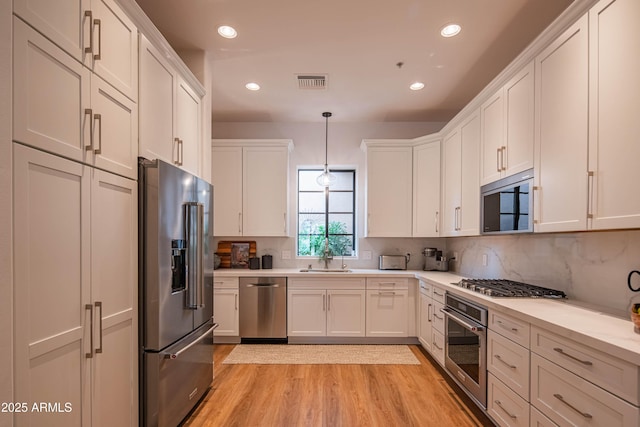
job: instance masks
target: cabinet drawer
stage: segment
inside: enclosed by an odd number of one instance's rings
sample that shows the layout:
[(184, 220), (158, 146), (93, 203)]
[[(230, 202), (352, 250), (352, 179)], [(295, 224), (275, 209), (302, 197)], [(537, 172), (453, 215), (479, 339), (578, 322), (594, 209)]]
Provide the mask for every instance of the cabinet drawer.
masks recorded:
[(491, 311), (489, 313), (489, 328), (524, 347), (529, 348), (530, 332), (530, 324), (499, 312)]
[(636, 405), (640, 405), (639, 388), (640, 367), (627, 362), (574, 341), (533, 326), (532, 331), (531, 350), (536, 353), (589, 381)]
[(214, 272), (214, 279), (213, 283), (214, 285), (214, 289), (235, 289), (239, 288), (239, 277), (216, 277)]
[(288, 289), (309, 289), (340, 290), (340, 289), (361, 290), (365, 290), (365, 278), (310, 278), (292, 278), (288, 279)]
[(432, 317), (433, 328), (442, 334), (444, 334), (444, 329), (445, 319), (444, 315), (440, 310), (444, 308), (443, 304), (434, 300), (433, 305), (433, 319)]
[(433, 286), (433, 297), (434, 301), (444, 304), (445, 302), (445, 290), (436, 286)]
[(530, 427), (557, 427), (558, 425), (553, 422), (547, 417), (535, 408), (536, 407), (530, 406)]
[(488, 374), (487, 393), (487, 412), (498, 425), (503, 426), (517, 426), (528, 427), (530, 418), (530, 404), (504, 384), (492, 374)]
[(444, 366), (444, 346), (445, 344), (444, 335), (436, 330), (432, 330), (432, 340), (431, 353), (432, 355), (440, 365)]
[(419, 281), (420, 293), (424, 295), (425, 295), (430, 298), (434, 297), (433, 296), (433, 286), (428, 282), (421, 280)]
[(529, 400), (529, 378), (530, 356), (529, 350), (507, 339), (493, 331), (489, 330), (488, 334), (487, 365), (487, 369), (509, 387), (524, 399)]
[(531, 404), (559, 425), (585, 425), (615, 427), (637, 427), (640, 419), (640, 408), (635, 407), (587, 381), (534, 353), (531, 357)]
[(367, 290), (408, 290), (408, 278), (366, 278), (366, 286)]

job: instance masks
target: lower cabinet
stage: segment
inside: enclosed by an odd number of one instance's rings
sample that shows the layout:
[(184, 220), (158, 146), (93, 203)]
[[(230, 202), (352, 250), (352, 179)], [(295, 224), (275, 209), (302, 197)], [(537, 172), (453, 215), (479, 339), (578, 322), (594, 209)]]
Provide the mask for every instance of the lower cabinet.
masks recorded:
[(230, 277), (220, 278), (214, 277), (214, 321), (219, 325), (214, 331), (214, 336), (228, 336), (239, 337), (239, 277)]
[(408, 286), (408, 279), (391, 279), (367, 278), (367, 284), (366, 305), (367, 309), (366, 324), (366, 337), (408, 337), (408, 301), (409, 297)]
[(287, 319), (288, 337), (320, 337), (324, 336), (337, 337), (365, 337), (365, 288), (364, 279), (291, 279), (289, 285), (287, 307), (288, 314)]
[(487, 412), (499, 426), (514, 427), (520, 426), (525, 427), (529, 426), (530, 420), (530, 404), (504, 384), (492, 374), (488, 372), (487, 381)]
[[(432, 352), (432, 332), (433, 330), (432, 325), (431, 312), (433, 307), (433, 303), (431, 298), (424, 294), (423, 294), (421, 289), (419, 304), (419, 327), (418, 338), (421, 344), (427, 351)], [(421, 288), (423, 282), (421, 282)]]

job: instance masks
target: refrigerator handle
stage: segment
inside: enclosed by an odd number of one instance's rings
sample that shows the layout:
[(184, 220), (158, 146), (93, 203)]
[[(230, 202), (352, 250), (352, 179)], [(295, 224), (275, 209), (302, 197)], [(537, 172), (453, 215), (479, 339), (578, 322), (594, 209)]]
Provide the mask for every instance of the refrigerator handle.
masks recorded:
[(186, 307), (193, 309), (203, 308), (204, 304), (204, 259), (204, 208), (203, 204), (195, 202), (184, 203), (185, 233), (187, 250), (186, 287)]

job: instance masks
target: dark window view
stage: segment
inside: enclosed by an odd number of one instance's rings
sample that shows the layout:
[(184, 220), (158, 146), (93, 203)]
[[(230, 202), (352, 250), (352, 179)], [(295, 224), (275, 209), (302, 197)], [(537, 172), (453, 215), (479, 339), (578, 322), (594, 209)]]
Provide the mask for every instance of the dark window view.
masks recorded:
[(529, 184), (522, 184), (524, 185), (509, 188), (484, 197), (484, 231), (503, 231), (507, 230), (512, 231), (527, 230), (529, 223)]

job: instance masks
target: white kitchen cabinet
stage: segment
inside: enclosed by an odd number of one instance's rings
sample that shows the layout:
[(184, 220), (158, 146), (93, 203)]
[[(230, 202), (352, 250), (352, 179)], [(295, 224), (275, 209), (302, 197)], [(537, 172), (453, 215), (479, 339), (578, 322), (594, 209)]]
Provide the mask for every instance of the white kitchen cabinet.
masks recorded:
[[(433, 307), (433, 303), (431, 298), (421, 290), (419, 297), (419, 334), (418, 338), (422, 346), (429, 352), (431, 352), (432, 346), (432, 319), (431, 315)], [(422, 280), (420, 283), (422, 289)]]
[(530, 423), (530, 407), (529, 403), (505, 385), (491, 373), (487, 373), (487, 412), (496, 423), (502, 427), (529, 427)]
[(288, 178), (289, 152), (293, 146), (291, 140), (214, 140), (212, 148), (212, 180), (214, 187), (214, 228), (216, 236), (287, 236), (289, 219), (288, 210)]
[(519, 72), (480, 107), (481, 115), (481, 143), (480, 184), (483, 185), (528, 169), (533, 168), (534, 150), (534, 62), (532, 61)]
[(412, 200), (413, 190), (412, 182), (413, 178), (412, 169), (413, 162), (412, 146), (395, 145), (391, 142), (386, 145), (364, 141), (363, 144), (366, 148), (366, 161), (367, 165), (366, 180), (366, 192), (365, 233), (366, 237), (412, 237)]
[(138, 425), (137, 261), (137, 182), (14, 143), (14, 201), (15, 306), (20, 308), (15, 311), (15, 399), (26, 402), (69, 402), (72, 410), (52, 417), (46, 413), (29, 412), (16, 415), (17, 423), (35, 425)]
[(635, 161), (640, 158), (640, 145), (637, 140), (640, 133), (640, 121), (637, 114), (640, 109), (640, 81), (636, 73), (640, 67), (640, 56), (634, 53), (640, 52), (640, 2), (633, 0), (601, 0), (589, 12), (589, 146), (588, 165), (590, 177), (590, 196), (588, 217), (589, 229), (640, 228), (640, 199), (637, 195), (637, 184), (640, 180), (640, 169)]
[(365, 286), (364, 279), (292, 279), (289, 284), (288, 291), (287, 312), (288, 336), (297, 337), (360, 337), (365, 336)]
[(535, 112), (535, 122), (534, 231), (539, 232), (548, 232), (586, 230), (587, 224), (587, 197), (588, 87), (588, 45), (587, 16), (583, 16), (537, 56), (535, 60), (536, 99)]
[(366, 323), (366, 337), (408, 337), (408, 279), (391, 279), (367, 278), (366, 287), (366, 306), (367, 310)]
[(176, 69), (154, 45), (141, 34), (140, 39), (140, 155), (148, 159), (159, 159), (177, 166), (196, 175), (200, 175), (200, 160), (202, 149), (202, 97), (204, 93), (201, 88), (194, 89), (180, 75)]
[(214, 331), (214, 336), (224, 336), (239, 337), (239, 277), (230, 277), (216, 278), (214, 272), (214, 321), (219, 325)]
[(460, 126), (444, 137), (443, 144), (443, 157), (442, 208), (443, 212), (442, 225), (443, 231), (440, 235), (449, 236), (465, 236), (478, 235), (480, 223), (479, 202), (479, 163), (480, 137), (480, 113), (476, 111), (462, 122)]
[(438, 237), (440, 233), (440, 172), (441, 166), (440, 139), (413, 147), (413, 222), (412, 237)]
[(45, 1), (14, 0), (14, 12), (61, 48), (69, 55), (92, 70), (129, 98), (135, 102), (138, 95), (138, 65), (137, 28), (117, 4), (114, 0), (60, 0), (55, 2)]
[(490, 329), (487, 335), (487, 370), (522, 398), (528, 401), (529, 397), (529, 387), (530, 355), (529, 348), (521, 346)]
[(131, 178), (137, 177), (137, 157), (138, 113), (136, 104), (96, 75), (92, 73), (44, 37), (18, 19), (14, 17), (14, 68), (13, 139), (17, 141), (113, 172)]

